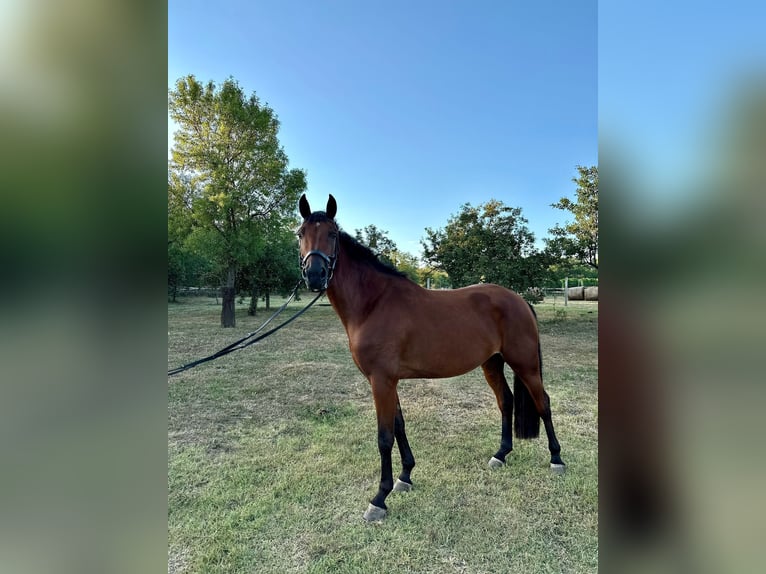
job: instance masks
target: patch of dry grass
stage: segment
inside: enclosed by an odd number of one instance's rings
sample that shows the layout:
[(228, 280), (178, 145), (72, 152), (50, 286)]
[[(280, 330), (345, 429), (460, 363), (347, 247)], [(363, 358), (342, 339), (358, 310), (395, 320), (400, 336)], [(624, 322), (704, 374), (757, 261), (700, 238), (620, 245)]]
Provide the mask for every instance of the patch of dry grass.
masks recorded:
[[(413, 492), (389, 496), (389, 516), (382, 525), (367, 525), (360, 517), (380, 478), (374, 412), (368, 384), (353, 364), (342, 327), (330, 306), (317, 306), (290, 326), (261, 343), (169, 379), (168, 394), (169, 572), (595, 572), (597, 567), (597, 305), (567, 308), (566, 316), (545, 304), (538, 306), (547, 390), (551, 396), (554, 418), (568, 472), (562, 478), (549, 474), (546, 440), (516, 441), (507, 467), (497, 472), (485, 467), (498, 445), (500, 422), (494, 397), (479, 370), (454, 379), (401, 381), (400, 395), (416, 460)], [(251, 319), (239, 308), (237, 329), (219, 328), (219, 308), (209, 299), (191, 299), (168, 305), (169, 368), (210, 353), (253, 330), (267, 315)]]

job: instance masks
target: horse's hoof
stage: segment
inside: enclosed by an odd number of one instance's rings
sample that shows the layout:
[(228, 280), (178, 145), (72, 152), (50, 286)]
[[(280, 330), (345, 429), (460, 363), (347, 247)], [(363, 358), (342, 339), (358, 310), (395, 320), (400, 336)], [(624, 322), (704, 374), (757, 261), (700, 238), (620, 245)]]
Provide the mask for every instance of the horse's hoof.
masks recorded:
[(385, 509), (375, 506), (370, 503), (368, 507), (363, 516), (365, 521), (373, 523), (381, 522), (385, 518), (387, 513)]
[(413, 484), (397, 479), (393, 487), (393, 491), (400, 492), (408, 492), (412, 490)]
[(488, 464), (489, 468), (496, 469), (504, 467), (506, 463), (498, 459), (493, 456), (489, 461)]
[(565, 474), (566, 466), (565, 464), (561, 464), (551, 463), (550, 465), (552, 473), (556, 474), (557, 475), (561, 475)]

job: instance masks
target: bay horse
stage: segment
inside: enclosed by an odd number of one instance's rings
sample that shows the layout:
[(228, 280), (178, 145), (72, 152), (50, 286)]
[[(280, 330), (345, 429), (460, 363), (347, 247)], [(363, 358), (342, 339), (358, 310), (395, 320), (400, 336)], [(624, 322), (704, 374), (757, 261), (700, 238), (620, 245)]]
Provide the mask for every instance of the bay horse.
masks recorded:
[[(379, 488), (363, 516), (369, 522), (379, 522), (385, 518), (387, 510), (385, 500), (392, 491), (409, 491), (412, 487), (411, 473), (416, 463), (405, 432), (405, 424), (397, 392), (399, 379), (455, 377), (481, 366), (486, 380), (494, 392), (502, 417), (500, 448), (489, 461), (490, 468), (501, 468), (512, 449), (512, 429), (518, 438), (533, 438), (539, 436), (539, 423), (542, 418), (548, 439), (551, 469), (558, 474), (565, 469), (551, 419), (550, 399), (542, 384), (542, 362), (536, 316), (531, 306), (518, 294), (497, 285), (483, 284), (447, 291), (426, 290), (382, 262), (370, 250), (342, 231), (335, 220), (338, 204), (330, 194), (325, 211), (312, 212), (304, 193), (298, 203), (303, 221), (298, 231), (301, 271), (307, 287), (314, 292), (324, 291), (347, 332), (352, 359), (370, 384), (376, 410), (381, 471)], [(394, 483), (392, 471), (392, 450), (395, 441), (398, 445), (403, 471)], [(512, 394), (504, 375), (506, 362), (514, 372), (514, 390)]]

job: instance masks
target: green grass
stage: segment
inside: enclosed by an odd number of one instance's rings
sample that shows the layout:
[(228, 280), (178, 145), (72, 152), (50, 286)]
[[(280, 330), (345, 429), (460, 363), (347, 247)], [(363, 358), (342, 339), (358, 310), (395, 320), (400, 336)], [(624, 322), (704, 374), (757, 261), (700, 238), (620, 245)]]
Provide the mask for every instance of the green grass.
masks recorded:
[[(366, 524), (361, 516), (377, 487), (379, 471), (374, 410), (368, 384), (353, 364), (341, 324), (329, 306), (316, 306), (288, 327), (263, 342), (169, 379), (168, 386), (168, 550), (169, 572), (328, 572), (461, 572), (468, 573), (595, 572), (597, 568), (597, 304), (558, 305), (538, 304), (546, 389), (550, 395), (557, 432), (568, 469), (563, 477), (549, 473), (546, 440), (517, 441), (504, 469), (492, 471), (486, 465), (499, 443), (500, 416), (492, 393), (479, 370), (450, 380), (403, 380), (399, 386), (408, 434), (417, 461), (411, 493), (392, 493), (387, 500), (389, 515), (382, 524)], [(251, 331), (267, 316), (247, 317), (245, 305), (237, 309), (237, 329), (219, 328), (219, 308), (211, 299), (189, 298), (168, 306), (169, 368), (212, 352)]]

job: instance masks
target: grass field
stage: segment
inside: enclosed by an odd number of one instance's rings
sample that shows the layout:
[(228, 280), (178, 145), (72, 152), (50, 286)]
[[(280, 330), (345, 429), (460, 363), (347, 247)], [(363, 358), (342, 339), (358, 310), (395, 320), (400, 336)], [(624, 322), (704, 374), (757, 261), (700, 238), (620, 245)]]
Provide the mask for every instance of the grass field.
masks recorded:
[[(284, 330), (258, 344), (168, 379), (168, 572), (297, 572), (320, 573), (456, 572), (469, 573), (596, 572), (598, 560), (597, 453), (597, 303), (572, 303), (564, 310), (560, 302), (536, 305), (540, 323), (546, 389), (551, 397), (554, 422), (568, 469), (564, 477), (550, 474), (546, 439), (516, 441), (505, 468), (491, 471), (486, 464), (499, 445), (500, 417), (494, 397), (479, 370), (447, 380), (406, 380), (399, 383), (399, 394), (417, 464), (413, 474), (414, 489), (408, 493), (392, 493), (387, 500), (389, 515), (383, 524), (366, 524), (361, 517), (378, 484), (379, 470), (374, 409), (368, 384), (352, 362), (341, 323), (329, 306), (316, 306)], [(264, 311), (255, 319), (238, 306), (236, 330), (219, 328), (220, 307), (211, 299), (191, 298), (168, 304), (168, 368), (211, 353), (251, 331), (267, 317)], [(398, 474), (398, 453), (394, 453), (394, 474)]]

